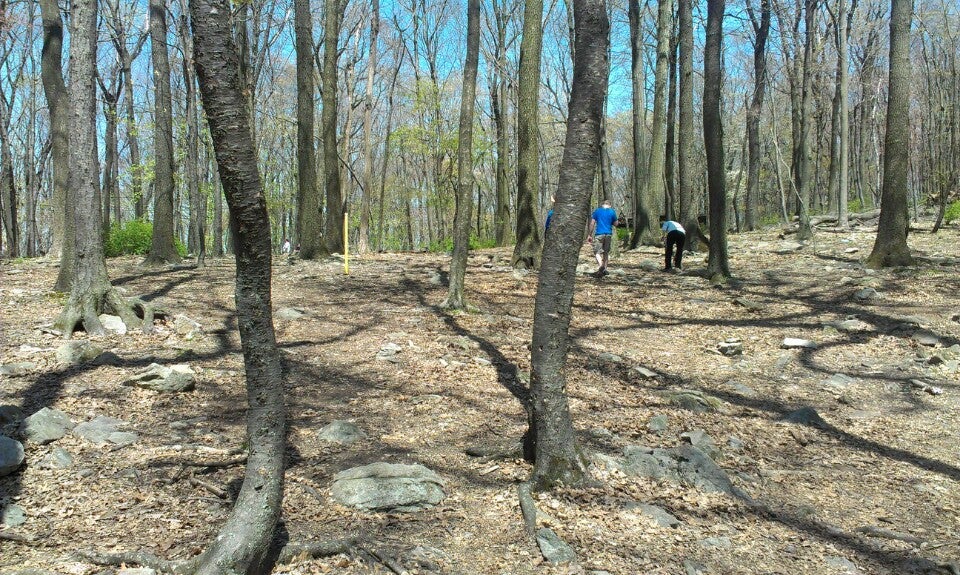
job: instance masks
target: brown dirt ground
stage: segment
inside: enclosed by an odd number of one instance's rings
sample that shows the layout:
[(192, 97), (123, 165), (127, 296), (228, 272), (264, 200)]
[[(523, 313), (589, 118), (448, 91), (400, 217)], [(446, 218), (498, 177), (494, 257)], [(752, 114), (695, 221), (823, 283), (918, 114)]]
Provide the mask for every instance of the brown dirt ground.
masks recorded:
[[(898, 318), (914, 316), (947, 347), (959, 341), (958, 230), (911, 234), (910, 244), (925, 262), (914, 268), (872, 273), (861, 267), (875, 237), (868, 227), (846, 232), (825, 229), (804, 249), (786, 254), (774, 231), (735, 235), (730, 240), (731, 266), (738, 280), (721, 290), (700, 277), (704, 256), (688, 256), (683, 275), (642, 269), (661, 260), (655, 247), (615, 256), (607, 279), (578, 278), (567, 375), (572, 414), (583, 444), (593, 451), (617, 456), (625, 445), (672, 447), (682, 442), (681, 433), (699, 428), (709, 433), (724, 452), (717, 461), (756, 504), (597, 467), (594, 488), (561, 490), (537, 497), (548, 524), (578, 552), (576, 565), (547, 565), (525, 536), (516, 489), (531, 468), (521, 460), (483, 461), (464, 454), (471, 445), (511, 445), (525, 430), (524, 412), (511, 390), (528, 368), (536, 274), (514, 274), (507, 249), (474, 252), (467, 277), (468, 297), (481, 311), (451, 316), (438, 309), (446, 290), (429, 280), (448, 258), (429, 254), (384, 254), (352, 259), (348, 276), (336, 262), (275, 262), (274, 306), (304, 310), (302, 320), (274, 322), (288, 366), (289, 460), (282, 532), (293, 541), (310, 541), (360, 533), (412, 573), (431, 573), (416, 557), (440, 573), (543, 574), (606, 572), (621, 574), (707, 573), (876, 574), (951, 572), (949, 562), (960, 558), (960, 480), (958, 375), (917, 359), (927, 354)], [(189, 341), (162, 323), (156, 333), (103, 337), (97, 342), (122, 358), (118, 365), (63, 367), (53, 353), (62, 340), (47, 332), (63, 300), (50, 292), (57, 269), (51, 261), (0, 262), (0, 364), (29, 361), (37, 367), (23, 376), (0, 376), (0, 403), (21, 406), (27, 414), (52, 405), (80, 422), (102, 414), (124, 420), (141, 438), (129, 448), (99, 448), (70, 435), (49, 446), (27, 445), (26, 467), (0, 481), (0, 507), (15, 503), (26, 509), (27, 523), (1, 532), (32, 538), (32, 544), (0, 539), (0, 573), (32, 568), (81, 575), (102, 571), (74, 554), (79, 549), (148, 551), (172, 560), (198, 554), (226, 516), (242, 478), (242, 467), (188, 468), (157, 463), (165, 457), (241, 448), (244, 440), (244, 380), (233, 306), (233, 263), (225, 258), (202, 269), (142, 270), (133, 258), (108, 262), (114, 284), (202, 323), (204, 334)], [(424, 464), (444, 476), (448, 497), (439, 507), (413, 514), (360, 512), (331, 501), (331, 475), (348, 467), (380, 460)], [(200, 373), (197, 391), (175, 397), (119, 385), (127, 375), (150, 363), (187, 362)], [(275, 573), (386, 573), (388, 568), (359, 552), (276, 567)], [(324, 445), (315, 432), (333, 419), (353, 419), (370, 438), (348, 447)], [(721, 400), (720, 409), (697, 414), (668, 403), (661, 391), (693, 388)], [(633, 502), (655, 503), (681, 519), (677, 528), (660, 528), (628, 504)], [(777, 421), (801, 406), (814, 406), (829, 425), (824, 430)], [(77, 462), (68, 470), (43, 469), (38, 463), (54, 446), (68, 450)], [(840, 333), (822, 324), (854, 315), (873, 327), (863, 333)], [(804, 352), (780, 349), (784, 336), (816, 340), (819, 349)], [(742, 357), (717, 355), (716, 344), (733, 336), (743, 341)], [(836, 372), (855, 378), (840, 395), (820, 384)], [(388, 341), (404, 346), (395, 363), (374, 358)], [(864, 286), (876, 288), (882, 299), (859, 304), (852, 293)], [(669, 416), (669, 431), (654, 434), (646, 425), (657, 414)], [(944, 390), (933, 396), (908, 384), (920, 376)], [(913, 537), (911, 542), (864, 533), (865, 526)], [(741, 296), (763, 306), (755, 312), (733, 302)], [(658, 378), (642, 379), (635, 366), (656, 370)], [(581, 262), (593, 260), (584, 247)]]

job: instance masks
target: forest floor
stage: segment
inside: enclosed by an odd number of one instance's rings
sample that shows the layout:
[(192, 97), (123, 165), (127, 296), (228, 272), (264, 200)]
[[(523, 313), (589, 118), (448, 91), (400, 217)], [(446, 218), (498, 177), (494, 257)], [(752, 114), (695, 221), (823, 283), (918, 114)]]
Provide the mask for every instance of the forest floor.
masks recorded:
[[(732, 283), (716, 288), (703, 278), (704, 255), (687, 255), (683, 274), (661, 273), (662, 251), (652, 247), (617, 254), (605, 279), (578, 275), (567, 376), (572, 416), (582, 444), (592, 452), (618, 457), (626, 446), (675, 447), (689, 440), (681, 434), (703, 429), (718, 446), (717, 461), (745, 497), (702, 492), (695, 487), (623, 473), (596, 463), (594, 486), (534, 495), (546, 523), (577, 552), (574, 564), (549, 565), (525, 534), (516, 491), (532, 470), (522, 459), (484, 460), (464, 453), (476, 445), (510, 447), (525, 431), (525, 413), (515, 394), (528, 373), (536, 274), (512, 271), (506, 248), (473, 252), (467, 274), (467, 296), (480, 312), (452, 315), (442, 312), (444, 255), (397, 253), (352, 258), (348, 276), (339, 262), (274, 261), (274, 309), (295, 308), (274, 321), (288, 372), (289, 455), (282, 530), (294, 542), (358, 535), (408, 573), (548, 574), (605, 572), (616, 574), (880, 574), (960, 572), (960, 385), (954, 345), (960, 341), (960, 230), (949, 228), (932, 237), (928, 224), (909, 235), (919, 266), (874, 272), (861, 265), (873, 245), (875, 228), (823, 229), (803, 248), (774, 230), (730, 236)], [(47, 446), (26, 442), (26, 465), (0, 481), (0, 508), (23, 510), (23, 518), (0, 530), (0, 574), (27, 570), (83, 575), (103, 572), (74, 552), (147, 551), (172, 560), (191, 557), (203, 549), (224, 520), (242, 480), (243, 466), (201, 467), (174, 465), (170, 456), (216, 457), (243, 448), (245, 387), (233, 299), (233, 260), (215, 259), (203, 268), (142, 269), (135, 258), (108, 261), (113, 284), (202, 324), (202, 333), (185, 334), (168, 322), (149, 335), (137, 332), (94, 339), (116, 359), (68, 366), (55, 360), (62, 339), (48, 332), (64, 300), (50, 291), (58, 269), (51, 260), (0, 261), (0, 365), (20, 364), (19, 372), (0, 376), (0, 404), (16, 405), (27, 414), (53, 406), (80, 423), (102, 415), (122, 420), (139, 438), (128, 446), (99, 447), (71, 434)], [(343, 469), (376, 461), (423, 464), (443, 476), (447, 498), (434, 508), (414, 513), (365, 512), (336, 504), (329, 493), (333, 475)], [(199, 375), (195, 392), (162, 394), (120, 384), (135, 372), (153, 363), (188, 363)], [(273, 573), (390, 573), (388, 566), (361, 552), (277, 566)], [(368, 438), (345, 447), (319, 441), (317, 430), (334, 420), (352, 420)], [(715, 406), (706, 412), (691, 411), (669, 401), (676, 390), (698, 390)], [(679, 520), (674, 527), (661, 527), (636, 504), (655, 504)], [(813, 407), (824, 421), (807, 426), (782, 420), (800, 407)], [(42, 463), (55, 448), (74, 458), (64, 469)], [(787, 337), (814, 340), (816, 349), (783, 349)], [(740, 355), (723, 356), (716, 346), (735, 339), (743, 346)], [(593, 272), (592, 255), (584, 245), (580, 261)], [(666, 430), (650, 428), (655, 416), (666, 416)], [(401, 351), (377, 355), (390, 342)]]

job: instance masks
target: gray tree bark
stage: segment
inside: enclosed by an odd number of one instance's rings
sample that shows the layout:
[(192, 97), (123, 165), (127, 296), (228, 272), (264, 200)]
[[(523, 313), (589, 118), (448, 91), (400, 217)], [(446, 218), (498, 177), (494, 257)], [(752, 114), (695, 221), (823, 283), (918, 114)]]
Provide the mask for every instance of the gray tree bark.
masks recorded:
[(344, 204), (341, 192), (340, 162), (337, 147), (337, 81), (338, 43), (342, 10), (340, 0), (327, 0), (325, 4), (324, 39), (324, 65), (321, 76), (322, 82), (322, 130), (326, 208), (324, 232), (325, 245), (329, 253), (343, 253), (346, 248), (343, 244), (343, 224)]
[(628, 11), (631, 42), (632, 127), (633, 147), (631, 155), (633, 176), (631, 182), (631, 194), (633, 205), (633, 227), (630, 246), (633, 250), (640, 244), (641, 231), (649, 227), (649, 205), (643, 192), (644, 184), (646, 180), (646, 131), (645, 76), (643, 62), (644, 45), (640, 19), (640, 8), (638, 0), (629, 0)]
[(294, 6), (297, 90), (297, 165), (298, 169), (297, 216), (296, 232), (294, 236), (294, 245), (300, 245), (300, 258), (311, 259), (327, 255), (323, 241), (320, 199), (320, 193), (317, 183), (317, 167), (314, 124), (315, 116), (312, 20), (309, 0), (295, 0)]
[(703, 110), (704, 140), (707, 156), (707, 169), (710, 223), (709, 260), (707, 272), (712, 279), (730, 277), (728, 259), (726, 231), (727, 227), (726, 176), (724, 157), (723, 129), (720, 110), (722, 73), (721, 68), (722, 41), (725, 0), (708, 0), (704, 60), (704, 97)]
[(766, 69), (767, 43), (771, 20), (770, 0), (761, 0), (759, 19), (755, 15), (751, 2), (746, 3), (755, 35), (753, 58), (754, 68), (754, 88), (747, 114), (748, 165), (747, 172), (747, 185), (745, 201), (745, 229), (751, 231), (757, 228), (757, 209), (759, 205), (760, 165), (761, 161), (760, 128), (763, 100), (765, 95), (767, 75)]
[(369, 248), (371, 209), (371, 201), (374, 190), (374, 164), (372, 126), (373, 122), (373, 96), (374, 80), (376, 76), (378, 63), (378, 42), (380, 22), (380, 15), (379, 0), (372, 0), (371, 4), (370, 27), (370, 41), (364, 106), (363, 135), (364, 161), (363, 188), (358, 247), (358, 252), (362, 254), (368, 252)]

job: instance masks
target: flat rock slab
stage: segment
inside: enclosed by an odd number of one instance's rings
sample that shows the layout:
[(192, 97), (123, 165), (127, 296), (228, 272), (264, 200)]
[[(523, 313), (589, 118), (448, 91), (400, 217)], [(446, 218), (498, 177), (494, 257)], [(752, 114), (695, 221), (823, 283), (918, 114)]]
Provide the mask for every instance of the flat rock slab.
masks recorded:
[(289, 321), (293, 321), (301, 319), (306, 315), (303, 311), (294, 308), (284, 307), (286, 308), (281, 308), (274, 312), (274, 317), (281, 320)]
[(102, 348), (85, 340), (73, 340), (65, 343), (56, 350), (56, 357), (59, 362), (70, 364), (81, 364), (93, 360), (103, 352)]
[(73, 456), (68, 452), (61, 448), (55, 448), (46, 456), (41, 461), (40, 466), (49, 469), (67, 469), (73, 466), (74, 462)]
[(0, 514), (0, 522), (3, 526), (10, 527), (17, 527), (24, 524), (27, 520), (26, 511), (21, 505), (12, 504), (11, 505), (5, 506)]
[(124, 421), (104, 416), (99, 416), (90, 421), (78, 424), (73, 430), (73, 434), (78, 436), (98, 446), (104, 446), (109, 444), (120, 445), (127, 445), (136, 441), (137, 437), (135, 433), (127, 432), (123, 432), (118, 429), (122, 426), (127, 424)]
[(631, 446), (624, 448), (625, 458), (621, 468), (626, 475), (649, 477), (655, 479), (663, 479), (692, 486), (705, 492), (716, 492), (737, 495), (727, 473), (721, 468), (704, 452), (690, 445), (683, 445), (672, 449), (654, 449), (641, 446)]
[(666, 528), (672, 528), (680, 525), (681, 521), (671, 514), (658, 506), (640, 503), (632, 503), (627, 505), (627, 509), (637, 509), (645, 516), (651, 518), (658, 526)]
[(710, 412), (719, 409), (722, 405), (722, 401), (714, 397), (705, 394), (698, 390), (680, 390), (663, 392), (663, 397), (672, 404), (691, 411), (699, 413)]
[(332, 488), (333, 499), (344, 505), (364, 509), (391, 509), (401, 511), (415, 511), (438, 504), (445, 498), (444, 483), (441, 477), (430, 469), (418, 464), (409, 465), (379, 462), (349, 469), (336, 474)]
[(0, 375), (9, 376), (21, 376), (29, 373), (36, 369), (36, 364), (32, 362), (18, 362), (15, 363), (0, 365)]
[(537, 531), (537, 542), (543, 556), (548, 562), (553, 564), (571, 562), (575, 560), (576, 556), (572, 548), (558, 537), (550, 528), (542, 528)]
[(154, 363), (122, 383), (126, 386), (133, 386), (161, 393), (175, 393), (191, 391), (195, 389), (196, 377), (191, 367), (183, 363), (167, 367)]
[(23, 446), (20, 442), (8, 437), (0, 435), (0, 477), (11, 474), (19, 468), (25, 459), (25, 455)]
[(781, 344), (781, 348), (786, 349), (815, 349), (818, 347), (817, 343), (806, 339), (786, 337)]
[(814, 408), (807, 406), (794, 411), (786, 415), (782, 419), (783, 422), (810, 426), (825, 429), (828, 425)]
[(345, 444), (351, 444), (367, 437), (366, 433), (355, 424), (351, 422), (340, 420), (334, 420), (319, 431), (317, 436), (320, 440), (332, 443)]
[(63, 437), (74, 425), (73, 421), (63, 412), (46, 406), (23, 420), (20, 429), (21, 436), (30, 441), (42, 444), (50, 443)]

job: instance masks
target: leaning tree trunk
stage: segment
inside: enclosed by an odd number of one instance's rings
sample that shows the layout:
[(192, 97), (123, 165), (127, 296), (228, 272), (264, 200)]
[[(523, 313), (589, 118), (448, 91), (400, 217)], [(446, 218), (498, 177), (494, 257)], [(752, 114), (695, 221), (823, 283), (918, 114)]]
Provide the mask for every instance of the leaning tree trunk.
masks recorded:
[(533, 489), (548, 489), (561, 484), (572, 486), (581, 485), (587, 476), (587, 462), (576, 440), (568, 405), (564, 367), (569, 345), (569, 335), (577, 261), (588, 216), (592, 185), (597, 170), (603, 108), (609, 71), (609, 25), (604, 0), (574, 0), (576, 30), (574, 70), (566, 137), (553, 218), (547, 234), (535, 305), (531, 363), (531, 418), (533, 425), (526, 436), (532, 441), (535, 460), (532, 481)]
[(468, 0), (467, 7), (468, 11), (467, 46), (463, 74), (459, 127), (458, 160), (458, 182), (453, 234), (454, 244), (450, 267), (448, 295), (442, 306), (447, 309), (461, 310), (467, 307), (464, 291), (465, 273), (468, 259), (471, 221), (472, 198), (475, 185), (473, 170), (473, 143), (472, 132), (474, 112), (476, 101), (476, 83), (479, 58), (480, 16), (480, 7), (479, 0)]
[(180, 263), (181, 259), (174, 242), (174, 172), (172, 110), (170, 83), (170, 69), (167, 48), (166, 0), (149, 0), (149, 23), (155, 92), (154, 108), (155, 112), (154, 145), (155, 150), (153, 231), (150, 252), (143, 263), (147, 265), (161, 265), (173, 263)]
[(721, 80), (722, 28), (725, 5), (725, 0), (708, 0), (704, 60), (704, 85), (703, 108), (704, 140), (707, 157), (707, 169), (710, 222), (710, 236), (708, 274), (711, 278), (719, 277), (724, 278), (730, 275), (729, 269), (726, 237), (727, 217), (723, 133), (720, 110), (721, 90)]
[(910, 31), (913, 8), (913, 0), (891, 0), (889, 68), (889, 91), (887, 109), (886, 133), (884, 143), (883, 183), (881, 198), (881, 212), (875, 244), (866, 264), (873, 268), (913, 265), (914, 261), (907, 244), (907, 236), (909, 225), (907, 196), (909, 148), (910, 62)]
[(539, 268), (541, 259), (541, 229), (535, 205), (539, 197), (539, 164), (540, 158), (538, 146), (539, 134), (538, 122), (543, 6), (542, 0), (527, 0), (524, 6), (524, 16), (518, 75), (517, 116), (517, 172), (516, 241), (511, 261), (513, 266)]
[(195, 47), (195, 58), (203, 106), (208, 120), (220, 173), (232, 220), (237, 222), (235, 247), (237, 264), (236, 305), (246, 373), (248, 402), (247, 439), (249, 450), (244, 481), (230, 516), (209, 548), (201, 556), (198, 574), (246, 574), (259, 566), (268, 551), (281, 510), (283, 487), (285, 432), (283, 385), (284, 379), (271, 316), (271, 246), (269, 221), (246, 108), (240, 82), (238, 55), (231, 33), (229, 3), (224, 0), (190, 0)]
[(341, 13), (339, 0), (328, 0), (325, 4), (324, 43), (324, 66), (321, 77), (322, 85), (322, 130), (326, 204), (325, 239), (325, 246), (330, 253), (343, 253), (347, 248), (343, 243), (343, 220), (344, 206), (341, 190), (340, 164), (337, 149), (337, 113), (338, 43)]
[(69, 147), (68, 139), (69, 125), (69, 101), (66, 86), (64, 82), (62, 61), (63, 25), (57, 0), (40, 0), (44, 37), (41, 59), (41, 76), (50, 117), (51, 151), (51, 162), (53, 175), (52, 226), (53, 241), (50, 250), (51, 255), (60, 256), (60, 267), (54, 290), (60, 292), (68, 292), (72, 285), (74, 266), (74, 221), (68, 215), (72, 202), (68, 201)]

